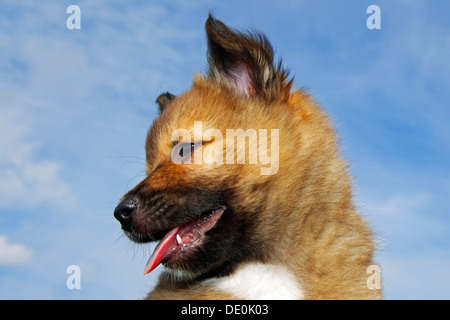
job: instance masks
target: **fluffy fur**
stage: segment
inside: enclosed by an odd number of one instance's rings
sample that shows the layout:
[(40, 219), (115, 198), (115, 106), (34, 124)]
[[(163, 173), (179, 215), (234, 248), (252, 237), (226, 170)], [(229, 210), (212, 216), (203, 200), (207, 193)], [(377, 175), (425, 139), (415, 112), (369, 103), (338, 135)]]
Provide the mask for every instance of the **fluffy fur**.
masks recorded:
[[(126, 232), (132, 240), (143, 242), (161, 239), (171, 228), (200, 216), (204, 212), (218, 205), (225, 205), (226, 209), (216, 226), (206, 233), (202, 247), (186, 255), (180, 262), (167, 261), (166, 265), (171, 271), (162, 273), (158, 286), (148, 295), (148, 299), (238, 299), (250, 297), (238, 293), (251, 291), (227, 290), (226, 284), (254, 285), (250, 282), (233, 282), (249, 264), (256, 264), (266, 279), (272, 265), (285, 271), (278, 281), (285, 283), (287, 278), (300, 293), (292, 297), (311, 299), (382, 299), (381, 291), (367, 288), (367, 267), (373, 264), (374, 243), (370, 229), (353, 205), (351, 181), (346, 163), (339, 153), (336, 134), (327, 115), (306, 91), (293, 89), (293, 82), (280, 64), (274, 63), (272, 47), (263, 35), (243, 33), (230, 29), (210, 15), (206, 23), (209, 70), (206, 76), (196, 74), (191, 88), (177, 98), (168, 92), (157, 99), (161, 113), (148, 132), (146, 147), (148, 176), (135, 188), (125, 195), (124, 199), (136, 198), (136, 205), (131, 208), (133, 220)], [(193, 133), (194, 121), (202, 121), (203, 129), (216, 128), (225, 134), (226, 129), (279, 129), (279, 167), (274, 175), (261, 175), (262, 164), (174, 164), (170, 157), (173, 146), (172, 135), (175, 129), (184, 128)], [(218, 141), (211, 139), (194, 151), (199, 152)]]

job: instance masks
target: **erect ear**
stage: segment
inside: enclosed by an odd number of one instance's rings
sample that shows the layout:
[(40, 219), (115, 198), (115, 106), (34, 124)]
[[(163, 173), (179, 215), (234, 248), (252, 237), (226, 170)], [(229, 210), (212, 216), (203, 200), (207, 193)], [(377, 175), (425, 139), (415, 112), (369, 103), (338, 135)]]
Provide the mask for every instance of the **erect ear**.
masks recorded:
[(245, 95), (249, 97), (254, 96), (259, 96), (270, 100), (288, 97), (292, 81), (287, 81), (288, 73), (281, 68), (281, 63), (275, 68), (273, 61), (273, 49), (266, 37), (262, 34), (258, 33), (251, 33), (245, 34), (231, 29), (210, 14), (206, 24), (206, 29), (208, 44), (208, 49), (209, 77), (219, 81), (225, 82), (234, 88), (237, 92)]
[(158, 104), (159, 110), (161, 113), (176, 97), (176, 96), (168, 92), (167, 92), (158, 96), (156, 103)]

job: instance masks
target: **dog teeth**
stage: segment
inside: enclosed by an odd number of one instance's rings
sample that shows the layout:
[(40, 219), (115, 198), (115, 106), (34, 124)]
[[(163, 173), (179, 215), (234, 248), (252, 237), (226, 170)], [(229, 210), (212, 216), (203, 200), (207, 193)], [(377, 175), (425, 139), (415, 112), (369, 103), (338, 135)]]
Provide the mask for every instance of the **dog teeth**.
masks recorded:
[(182, 240), (180, 236), (179, 235), (178, 233), (176, 236), (176, 240), (179, 245), (183, 244), (182, 243)]

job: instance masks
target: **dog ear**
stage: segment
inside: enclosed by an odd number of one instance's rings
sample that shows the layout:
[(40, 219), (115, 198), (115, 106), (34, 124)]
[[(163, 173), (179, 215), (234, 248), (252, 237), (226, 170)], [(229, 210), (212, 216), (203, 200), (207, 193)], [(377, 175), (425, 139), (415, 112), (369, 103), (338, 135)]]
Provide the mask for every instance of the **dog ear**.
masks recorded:
[(207, 56), (209, 65), (209, 72), (208, 76), (218, 81), (224, 81), (233, 87), (236, 91), (249, 97), (255, 96), (259, 96), (269, 100), (280, 99), (288, 99), (292, 81), (287, 81), (288, 73), (281, 68), (281, 63), (279, 63), (277, 68), (274, 67), (272, 46), (264, 35), (259, 33), (251, 33), (245, 34), (231, 29), (210, 14), (205, 26), (207, 35), (208, 45), (208, 52)]
[(176, 96), (168, 92), (162, 94), (160, 94), (156, 100), (157, 105), (158, 103), (159, 111), (162, 112), (176, 97)]

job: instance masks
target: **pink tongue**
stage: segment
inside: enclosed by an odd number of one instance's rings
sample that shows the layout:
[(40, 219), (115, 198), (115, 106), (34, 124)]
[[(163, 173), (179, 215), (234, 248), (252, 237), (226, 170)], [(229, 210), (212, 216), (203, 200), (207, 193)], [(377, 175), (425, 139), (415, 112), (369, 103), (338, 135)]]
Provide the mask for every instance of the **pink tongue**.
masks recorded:
[[(201, 217), (196, 220), (173, 228), (166, 234), (156, 247), (153, 253), (146, 264), (144, 271), (144, 275), (149, 273), (157, 267), (167, 257), (176, 249), (182, 245), (183, 247), (194, 243), (207, 231), (213, 227), (220, 218), (226, 207), (221, 207), (215, 210), (214, 210), (207, 216)], [(179, 236), (180, 244), (177, 240), (177, 234)]]
[(149, 273), (157, 267), (163, 260), (166, 256), (170, 254), (177, 245), (176, 236), (179, 230), (179, 227), (175, 227), (166, 234), (156, 247), (153, 253), (149, 259), (145, 267), (144, 271), (144, 275)]

